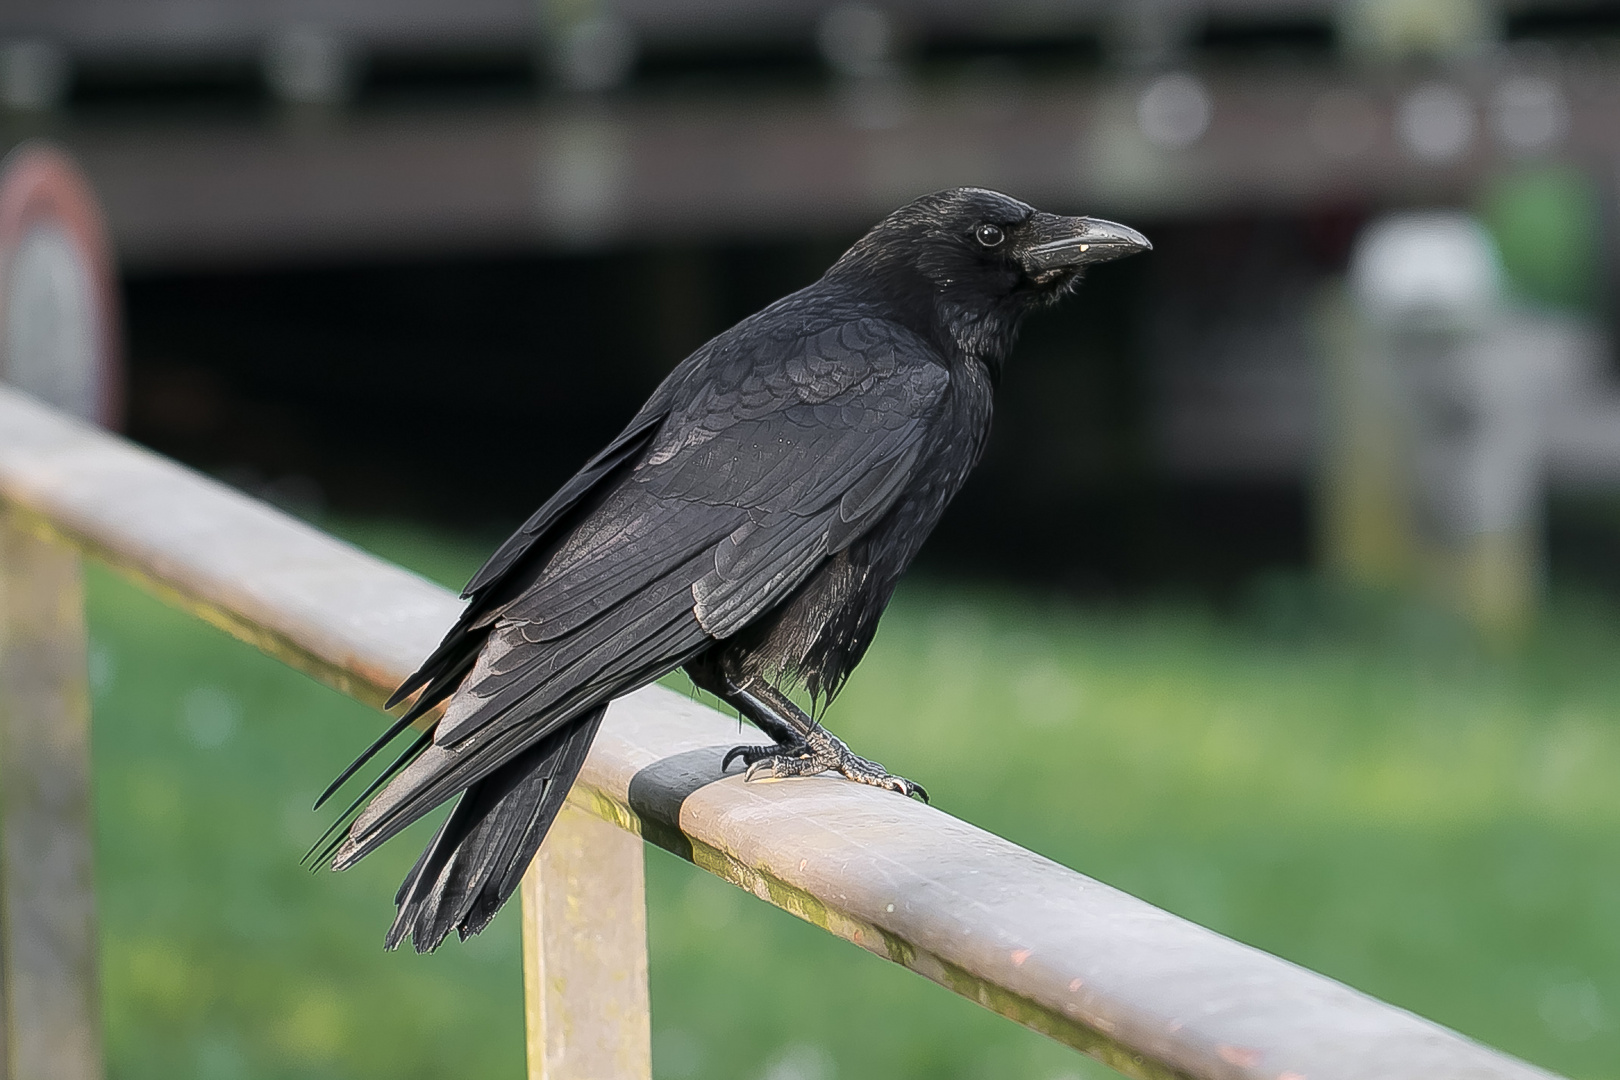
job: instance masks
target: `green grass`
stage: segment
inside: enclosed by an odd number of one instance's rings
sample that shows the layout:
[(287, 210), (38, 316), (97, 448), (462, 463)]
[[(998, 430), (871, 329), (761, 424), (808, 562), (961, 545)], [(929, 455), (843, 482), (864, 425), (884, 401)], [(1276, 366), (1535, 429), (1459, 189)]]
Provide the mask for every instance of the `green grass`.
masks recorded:
[[(1218, 615), (1187, 602), (1113, 611), (1074, 608), (1026, 594), (917, 584), (902, 590), (869, 657), (828, 719), (857, 749), (926, 784), (941, 808), (1213, 928), (1323, 972), (1575, 1078), (1620, 1077), (1620, 615), (1563, 597), (1521, 652), (1493, 658), (1448, 621), (1402, 606), (1283, 583), (1257, 590), (1243, 611)], [(90, 589), (96, 705), (98, 856), (109, 1058), (114, 1077), (517, 1077), (523, 1064), (516, 911), (506, 912), (480, 939), (425, 957), (380, 951), (394, 889), (425, 838), (422, 826), (347, 875), (302, 873), (296, 862), (325, 820), (307, 812), (315, 791), (376, 729), (378, 717), (96, 571)], [(769, 907), (657, 850), (648, 855), (655, 1067), (661, 1080), (1077, 1077), (1112, 1073)], [(449, 582), (463, 578), (482, 551), (401, 527), (350, 527), (356, 540)]]

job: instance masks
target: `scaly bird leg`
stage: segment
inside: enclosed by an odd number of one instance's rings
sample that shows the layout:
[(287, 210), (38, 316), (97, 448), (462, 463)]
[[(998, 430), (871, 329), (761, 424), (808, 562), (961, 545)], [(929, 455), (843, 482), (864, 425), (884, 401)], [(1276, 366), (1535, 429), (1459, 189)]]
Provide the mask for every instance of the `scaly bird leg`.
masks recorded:
[(850, 780), (929, 800), (925, 789), (917, 783), (889, 773), (882, 765), (854, 754), (844, 743), (810, 718), (784, 693), (755, 677), (740, 687), (730, 687), (725, 699), (775, 740), (773, 745), (736, 746), (727, 753), (722, 763), (723, 770), (739, 758), (748, 766), (744, 780), (814, 775), (835, 771)]

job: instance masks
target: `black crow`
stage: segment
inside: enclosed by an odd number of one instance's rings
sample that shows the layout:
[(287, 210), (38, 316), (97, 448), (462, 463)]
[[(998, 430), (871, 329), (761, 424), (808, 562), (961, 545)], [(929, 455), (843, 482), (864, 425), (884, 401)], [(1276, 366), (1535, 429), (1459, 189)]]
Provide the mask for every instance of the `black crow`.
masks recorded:
[(468, 606), (437, 649), (393, 695), (389, 708), (421, 691), (396, 724), (337, 779), (322, 801), (395, 737), (447, 698), (447, 709), (353, 802), (350, 813), (387, 782), (329, 850), (334, 868), (347, 868), (435, 807), (458, 794), (461, 798), (401, 886), (388, 948), (411, 936), (419, 952), (436, 948), (452, 928), (465, 938), (483, 928), (515, 889), (573, 782), (610, 701), (683, 666), (695, 683), (737, 709), (774, 741), (731, 750), (753, 779), (838, 772), (848, 779), (927, 798), (919, 786), (852, 752), (788, 697), (795, 685), (823, 704), (834, 696), (863, 656), (899, 578), (978, 459), (990, 429), (993, 389), (1024, 313), (1071, 292), (1085, 266), (1150, 248), (1142, 234), (1109, 221), (1044, 213), (992, 190), (961, 188), (925, 196), (888, 215), (814, 283), (718, 335), (675, 368), (632, 421), (501, 546), (464, 589)]

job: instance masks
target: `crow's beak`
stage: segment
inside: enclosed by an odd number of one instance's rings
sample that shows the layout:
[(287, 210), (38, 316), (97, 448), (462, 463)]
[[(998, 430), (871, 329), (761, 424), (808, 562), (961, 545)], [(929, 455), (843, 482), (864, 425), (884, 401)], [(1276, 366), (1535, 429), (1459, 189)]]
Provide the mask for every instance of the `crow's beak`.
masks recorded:
[(1152, 244), (1140, 232), (1120, 224), (1090, 217), (1065, 217), (1049, 214), (1037, 214), (1031, 224), (1032, 242), (1020, 256), (1030, 274), (1048, 273), (1116, 259), (1152, 249)]

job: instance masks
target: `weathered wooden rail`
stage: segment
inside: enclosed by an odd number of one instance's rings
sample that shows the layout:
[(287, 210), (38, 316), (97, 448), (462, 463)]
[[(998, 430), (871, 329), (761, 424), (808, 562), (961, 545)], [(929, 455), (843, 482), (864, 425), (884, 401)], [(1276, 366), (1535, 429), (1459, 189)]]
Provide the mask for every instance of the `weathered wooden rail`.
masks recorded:
[[(736, 722), (664, 689), (648, 688), (614, 704), (571, 797), (571, 809), (548, 840), (522, 891), (531, 1077), (572, 1080), (650, 1077), (641, 840), (654, 843), (792, 913), (1132, 1076), (1273, 1080), (1507, 1080), (1548, 1074), (1307, 970), (1201, 928), (932, 808), (834, 778), (748, 785), (719, 771), (720, 754), (736, 740)], [(29, 768), (61, 772), (60, 757), (86, 753), (77, 729), (86, 698), (79, 592), (70, 552), (104, 562), (158, 595), (353, 697), (377, 705), (435, 643), (460, 606), (452, 594), (224, 486), (19, 394), (0, 387), (0, 548), (8, 569), (0, 663), (12, 677), (1, 692), (8, 787)], [(84, 969), (83, 911), (60, 933), (39, 929), (53, 902), (48, 887), (7, 892), (7, 951), (24, 925), (64, 972)], [(35, 851), (17, 849), (6, 833), (4, 874), (8, 884), (29, 871)], [(47, 843), (71, 854), (87, 821), (67, 816)], [(13, 1052), (14, 1078), (69, 1074), (21, 1066)], [(47, 639), (69, 662), (39, 664)]]

